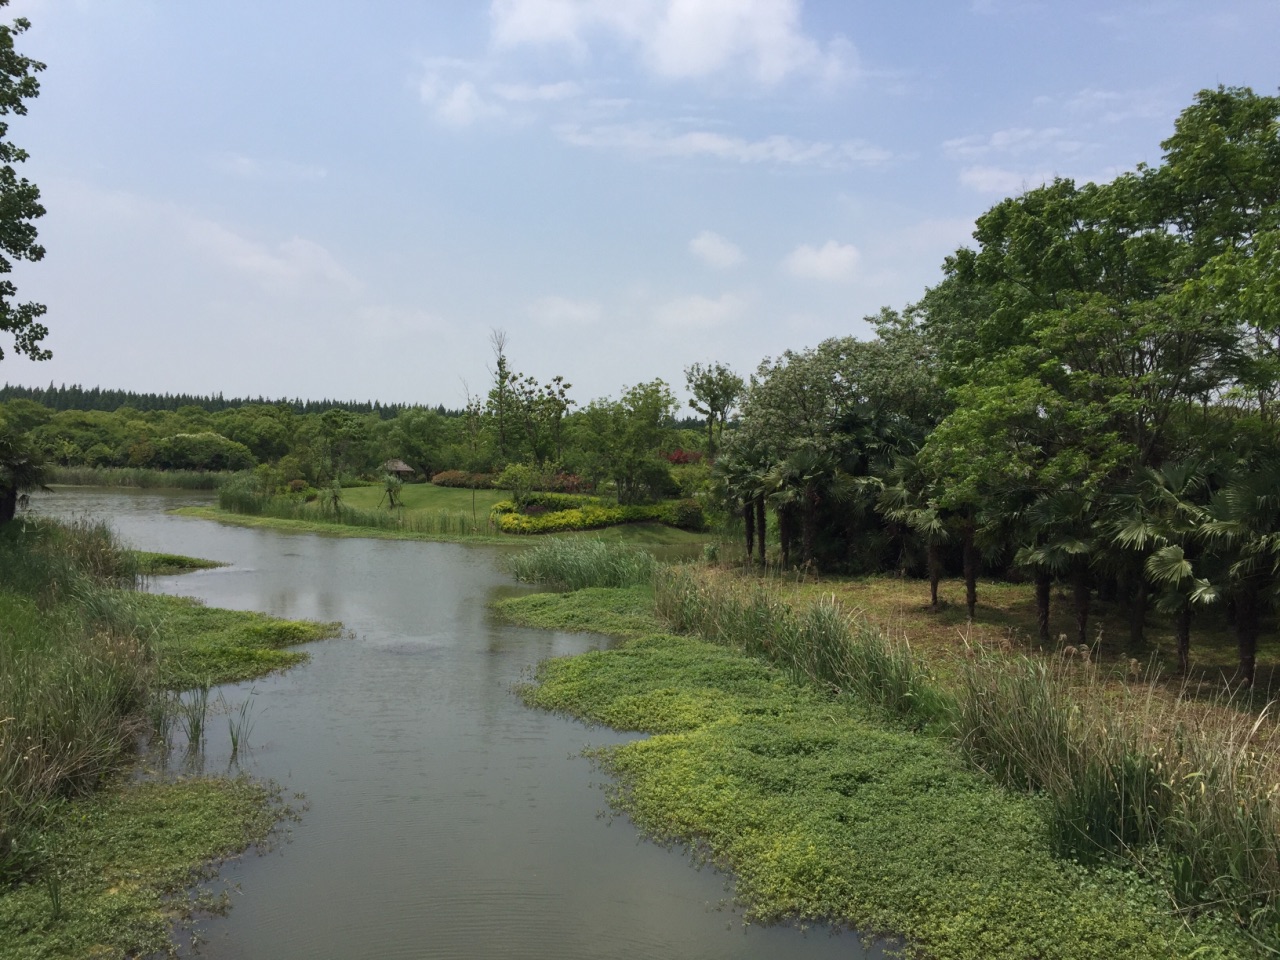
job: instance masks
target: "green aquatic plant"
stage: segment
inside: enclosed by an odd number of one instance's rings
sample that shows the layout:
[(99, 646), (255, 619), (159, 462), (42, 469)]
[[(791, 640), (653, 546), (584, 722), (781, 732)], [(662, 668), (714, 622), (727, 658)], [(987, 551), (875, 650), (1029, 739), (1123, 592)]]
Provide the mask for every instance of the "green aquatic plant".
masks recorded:
[(515, 576), (522, 581), (553, 584), (570, 590), (576, 590), (588, 587), (624, 587), (649, 584), (660, 565), (651, 553), (639, 547), (620, 543), (610, 543), (597, 539), (551, 539), (511, 557), (507, 563)]

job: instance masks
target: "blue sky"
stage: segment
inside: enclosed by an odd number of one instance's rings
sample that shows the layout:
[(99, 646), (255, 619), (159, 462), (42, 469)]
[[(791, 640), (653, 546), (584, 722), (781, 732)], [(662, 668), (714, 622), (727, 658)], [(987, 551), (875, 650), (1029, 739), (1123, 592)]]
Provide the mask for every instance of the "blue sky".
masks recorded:
[(998, 200), (1055, 175), (1097, 180), (1160, 158), (1159, 144), (1198, 89), (1226, 83), (1273, 94), (1280, 83), (1280, 3), (1270, 0), (1107, 2), (757, 0), (422, 0), (418, 3), (264, 0), (14, 0), (7, 12), (33, 21), (19, 48), (47, 64), (40, 95), (9, 136), (32, 154), (22, 173), (40, 185), (48, 212), (39, 224), (46, 260), (14, 271), (20, 294), (47, 303), (52, 360), (37, 364), (5, 352), (0, 381), (40, 385), (53, 381), (153, 391), (352, 398), (461, 406), (465, 389), (486, 390), (490, 330), (505, 329), (512, 366), (543, 380), (565, 374), (580, 402), (659, 376), (681, 389), (685, 365), (719, 360), (747, 374), (765, 357), (840, 335), (867, 336), (866, 315), (912, 301), (939, 279), (943, 256), (968, 240), (974, 219)]

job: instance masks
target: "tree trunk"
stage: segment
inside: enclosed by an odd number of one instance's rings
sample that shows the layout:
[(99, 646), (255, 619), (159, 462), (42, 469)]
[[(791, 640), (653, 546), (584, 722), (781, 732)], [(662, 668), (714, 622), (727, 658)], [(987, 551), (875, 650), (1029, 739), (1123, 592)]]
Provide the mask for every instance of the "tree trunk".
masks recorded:
[(5, 487), (0, 489), (0, 526), (13, 520), (16, 514), (16, 509), (18, 492), (16, 487)]
[(790, 567), (790, 560), (791, 544), (793, 533), (793, 517), (789, 507), (782, 507), (778, 512), (778, 517), (781, 555), (781, 565), (785, 569)]
[(767, 524), (765, 499), (763, 495), (758, 495), (755, 500), (756, 525), (759, 541), (759, 563), (763, 569), (767, 564), (766, 549)]
[(1260, 607), (1257, 584), (1246, 582), (1235, 598), (1235, 627), (1239, 656), (1239, 674), (1245, 686), (1253, 687), (1255, 675), (1257, 642), (1259, 633)]
[(815, 495), (806, 492), (802, 520), (802, 562), (809, 563), (813, 562), (816, 539), (817, 523), (817, 499)]
[(927, 558), (930, 583), (930, 606), (932, 610), (937, 611), (939, 607), (938, 594), (938, 589), (942, 571), (941, 549), (940, 544), (931, 542), (928, 546)]
[(1175, 635), (1177, 643), (1177, 651), (1180, 674), (1185, 677), (1189, 670), (1189, 650), (1192, 609), (1190, 603), (1185, 599), (1175, 618)]
[(1051, 644), (1050, 627), (1050, 610), (1052, 587), (1052, 574), (1046, 569), (1037, 567), (1035, 575), (1035, 589), (1039, 643), (1042, 648), (1046, 648)]
[(963, 572), (965, 580), (966, 594), (966, 602), (969, 621), (974, 620), (975, 616), (977, 597), (976, 579), (978, 564), (978, 556), (974, 541), (974, 530), (971, 522), (964, 525), (963, 532), (962, 550), (963, 558)]
[(748, 501), (744, 506), (743, 511), (743, 515), (745, 530), (745, 543), (748, 564), (752, 561), (754, 554), (755, 526), (755, 513), (752, 503)]
[(1129, 595), (1129, 650), (1132, 655), (1143, 653), (1146, 647), (1144, 630), (1146, 614), (1148, 606), (1148, 594), (1146, 582), (1140, 577), (1136, 577), (1131, 582), (1131, 591)]
[(1091, 596), (1089, 571), (1087, 561), (1076, 559), (1072, 576), (1073, 588), (1073, 599), (1077, 632), (1077, 645), (1088, 646), (1088, 639), (1087, 635)]

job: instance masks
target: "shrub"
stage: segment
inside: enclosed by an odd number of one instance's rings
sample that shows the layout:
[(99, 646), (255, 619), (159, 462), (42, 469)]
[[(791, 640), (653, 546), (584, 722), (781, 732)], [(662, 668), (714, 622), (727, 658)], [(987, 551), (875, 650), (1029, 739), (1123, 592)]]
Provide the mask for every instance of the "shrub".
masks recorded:
[(704, 510), (700, 501), (691, 498), (681, 500), (668, 506), (667, 515), (663, 522), (676, 528), (699, 532), (706, 528), (706, 519)]
[(665, 459), (670, 463), (674, 465), (697, 464), (701, 462), (703, 458), (703, 454), (698, 451), (688, 451), (678, 448), (677, 449), (664, 455)]
[(474, 473), (458, 470), (449, 470), (434, 474), (431, 478), (432, 484), (444, 487), (476, 489), (490, 489), (494, 487), (494, 475), (486, 473)]

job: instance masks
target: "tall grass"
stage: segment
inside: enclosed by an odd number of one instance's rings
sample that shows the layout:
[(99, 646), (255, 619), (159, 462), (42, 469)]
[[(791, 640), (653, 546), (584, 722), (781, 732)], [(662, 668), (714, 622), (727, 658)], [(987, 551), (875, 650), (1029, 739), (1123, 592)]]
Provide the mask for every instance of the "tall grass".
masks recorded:
[(168, 471), (145, 468), (121, 467), (55, 466), (51, 469), (51, 483), (82, 486), (125, 487), (149, 489), (155, 488), (213, 490), (217, 489), (230, 479), (241, 475), (233, 472), (216, 471), (174, 470)]
[(1119, 856), (1161, 877), (1182, 908), (1224, 910), (1271, 948), (1280, 948), (1280, 739), (1268, 710), (1258, 714), (1235, 702), (1230, 691), (1210, 705), (1165, 689), (1154, 677), (1116, 677), (1099, 668), (1088, 649), (1069, 648), (1068, 659), (1052, 660), (972, 650), (955, 686), (942, 689), (904, 643), (851, 616), (831, 599), (798, 608), (774, 584), (688, 568), (660, 568), (654, 578), (658, 614), (674, 628), (769, 659), (794, 676), (876, 704), (894, 716), (952, 735), (970, 761), (1010, 788), (1037, 792), (1045, 796), (1050, 840), (1060, 854), (1082, 860)]
[(511, 570), (518, 579), (529, 582), (543, 582), (573, 590), (589, 587), (625, 587), (650, 584), (659, 565), (652, 554), (640, 547), (618, 543), (607, 543), (599, 539), (551, 539), (511, 557), (508, 562)]
[(792, 606), (778, 587), (767, 582), (728, 579), (682, 566), (657, 570), (654, 581), (657, 613), (676, 630), (695, 633), (710, 641), (732, 646), (777, 663), (794, 677), (853, 694), (888, 711), (895, 716), (920, 725), (948, 720), (953, 708), (948, 698), (931, 682), (929, 674), (905, 642), (894, 640), (864, 621), (853, 622), (832, 598), (799, 608)]
[(324, 523), (363, 528), (399, 531), (431, 535), (460, 537), (494, 532), (489, 524), (487, 514), (477, 523), (469, 512), (457, 510), (415, 511), (358, 508), (339, 503), (335, 506), (320, 502), (306, 503), (283, 496), (264, 495), (243, 484), (235, 483), (219, 489), (219, 506), (226, 511), (245, 515)]
[(1280, 811), (1276, 804), (1280, 783), (1279, 745), (1268, 709), (1254, 714), (1226, 691), (1210, 705), (1168, 692), (1150, 678), (1135, 683), (1109, 678), (1083, 651), (1058, 661), (979, 654), (963, 668), (955, 734), (969, 758), (1011, 787), (1041, 791), (1048, 801), (1050, 837), (1060, 853), (1082, 859), (1115, 854), (1145, 864), (1160, 860), (1177, 900), (1187, 907), (1224, 906), (1243, 924), (1280, 941)]
[(89, 521), (63, 524), (48, 520), (25, 520), (0, 528), (0, 881), (22, 872), (37, 855), (31, 844), (35, 829), (58, 799), (89, 791), (120, 762), (136, 736), (147, 694), (151, 659), (128, 594), (115, 588), (135, 582), (132, 556), (120, 548), (109, 528)]

